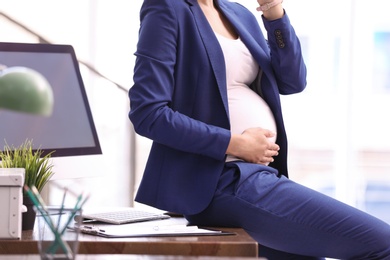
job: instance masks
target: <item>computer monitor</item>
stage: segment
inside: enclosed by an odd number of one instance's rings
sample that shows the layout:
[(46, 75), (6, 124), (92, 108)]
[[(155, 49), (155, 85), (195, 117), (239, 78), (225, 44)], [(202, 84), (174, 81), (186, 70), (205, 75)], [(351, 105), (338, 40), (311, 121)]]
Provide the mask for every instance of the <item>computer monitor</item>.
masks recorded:
[(38, 44), (24, 43), (0, 43), (0, 63), (8, 67), (19, 66), (27, 67), (35, 70), (42, 74), (48, 81), (52, 88), (54, 97), (54, 105), (52, 115), (48, 117), (5, 110), (0, 110), (0, 150), (3, 150), (5, 145), (17, 147), (23, 144), (27, 139), (32, 141), (34, 150), (41, 149), (44, 155), (52, 151), (52, 157), (102, 154), (101, 148), (88, 101), (75, 52), (71, 45)]

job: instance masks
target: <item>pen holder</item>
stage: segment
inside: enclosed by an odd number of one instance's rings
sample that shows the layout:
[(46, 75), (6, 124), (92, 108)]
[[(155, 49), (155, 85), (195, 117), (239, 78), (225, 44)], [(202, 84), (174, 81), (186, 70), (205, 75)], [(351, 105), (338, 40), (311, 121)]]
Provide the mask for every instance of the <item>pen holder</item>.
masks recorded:
[(35, 209), (37, 213), (39, 241), (38, 242), (38, 247), (41, 259), (67, 259), (65, 260), (75, 259), (78, 250), (79, 240), (79, 228), (74, 228), (68, 229), (68, 227), (76, 227), (79, 223), (75, 222), (74, 217), (76, 214), (81, 216), (81, 209), (68, 208), (58, 207), (47, 207), (44, 212), (36, 206)]

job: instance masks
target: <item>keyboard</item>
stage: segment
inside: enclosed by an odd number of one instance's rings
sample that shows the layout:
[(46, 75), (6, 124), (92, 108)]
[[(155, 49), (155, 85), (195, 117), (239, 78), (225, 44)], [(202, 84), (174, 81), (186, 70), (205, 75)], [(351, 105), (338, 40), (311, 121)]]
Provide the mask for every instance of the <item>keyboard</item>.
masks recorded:
[(121, 224), (141, 222), (145, 221), (158, 220), (170, 218), (170, 216), (162, 213), (158, 213), (152, 212), (131, 208), (127, 208), (125, 209), (121, 209), (109, 211), (82, 214), (82, 221), (85, 222), (97, 221), (106, 223), (115, 224)]

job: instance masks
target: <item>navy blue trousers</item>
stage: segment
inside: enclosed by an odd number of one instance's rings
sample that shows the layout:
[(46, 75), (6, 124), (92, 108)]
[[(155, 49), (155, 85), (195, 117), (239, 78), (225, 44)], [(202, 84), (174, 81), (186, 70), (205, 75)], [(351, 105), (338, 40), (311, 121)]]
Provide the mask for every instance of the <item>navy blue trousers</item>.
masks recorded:
[(199, 214), (186, 216), (187, 220), (191, 223), (201, 226), (239, 227), (245, 229), (259, 244), (259, 256), (266, 256), (269, 260), (292, 259), (322, 259), (326, 257), (338, 259), (390, 259), (390, 225), (366, 213), (323, 194), (296, 183), (283, 176), (278, 176), (276, 170), (270, 167), (269, 171), (265, 171), (255, 164), (235, 162), (227, 164), (221, 176), (215, 196), (209, 206)]

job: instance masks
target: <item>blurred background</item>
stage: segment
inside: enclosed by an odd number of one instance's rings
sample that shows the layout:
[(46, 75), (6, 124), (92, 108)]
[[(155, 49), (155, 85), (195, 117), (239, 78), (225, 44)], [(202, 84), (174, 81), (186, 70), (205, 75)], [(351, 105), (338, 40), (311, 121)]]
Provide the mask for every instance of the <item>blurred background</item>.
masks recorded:
[[(368, 212), (390, 223), (390, 123), (388, 117), (390, 109), (390, 20), (386, 17), (390, 2), (383, 0), (372, 0), (369, 4), (362, 0), (342, 0), (333, 5), (326, 1), (312, 0), (285, 0), (283, 4), (301, 41), (308, 72), (308, 87), (302, 94), (281, 97), (289, 139), (290, 178)], [(142, 0), (81, 0), (34, 0), (0, 0), (0, 42), (39, 42), (43, 40), (56, 44), (69, 44), (73, 46), (81, 63), (81, 71), (102, 149), (103, 155), (80, 156), (54, 159), (55, 174), (53, 181), (65, 184), (74, 183), (91, 192), (89, 206), (140, 206), (133, 202), (151, 142), (135, 134), (127, 116), (129, 105), (127, 91), (132, 85), (132, 77), (139, 24), (139, 12)], [(239, 2), (253, 11), (261, 23), (260, 13), (256, 13), (257, 2), (253, 0), (240, 0)], [(50, 184), (46, 195), (50, 201)]]

